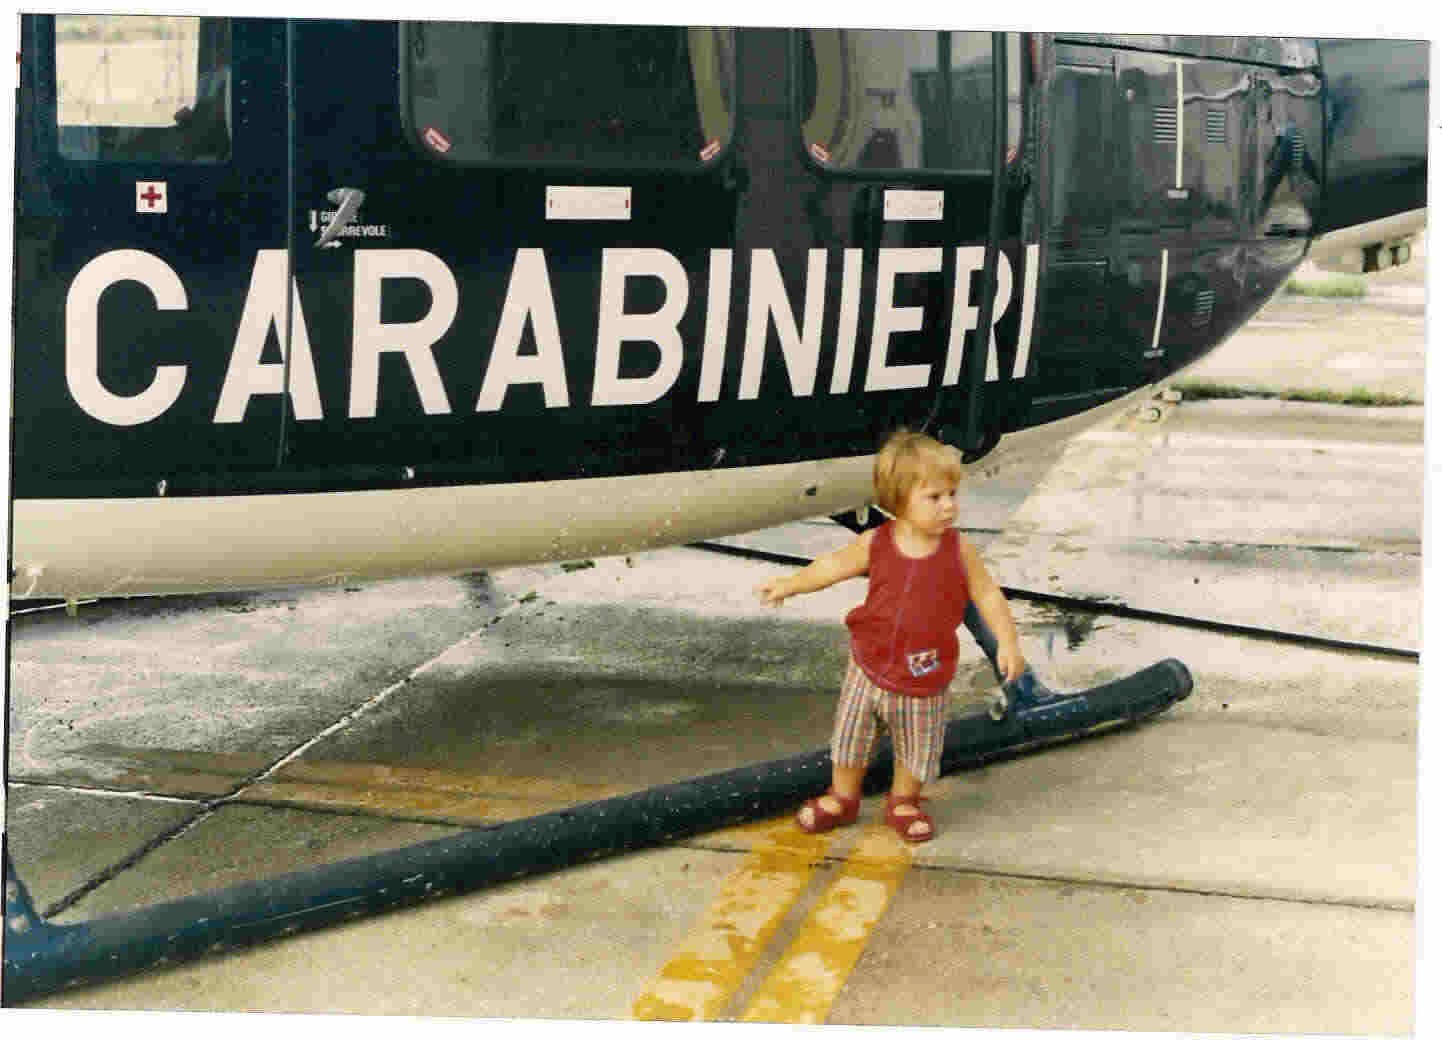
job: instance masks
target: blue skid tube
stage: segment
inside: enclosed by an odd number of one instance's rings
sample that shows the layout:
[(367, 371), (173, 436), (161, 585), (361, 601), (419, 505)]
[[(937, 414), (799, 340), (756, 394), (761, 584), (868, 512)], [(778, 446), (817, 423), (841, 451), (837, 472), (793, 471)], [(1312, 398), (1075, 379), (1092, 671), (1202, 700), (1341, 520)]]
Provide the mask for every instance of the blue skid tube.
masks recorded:
[(1071, 710), (1066, 704), (1070, 697), (1051, 690), (1036, 677), (1030, 665), (1026, 666), (1021, 677), (1015, 683), (1006, 683), (997, 665), (997, 641), (972, 601), (967, 606), (964, 623), (986, 655), (1001, 687), (989, 704), (989, 716), (1000, 722), (1013, 709), (1021, 712), (1046, 705), (1045, 719), (1058, 715), (1064, 718)]
[[(51, 924), (40, 918), (6, 851), (3, 991), (0, 1002), (9, 1007), (59, 990), (242, 947), (438, 897), (564, 868), (787, 812), (829, 785), (830, 755), (823, 749), (803, 755), (722, 772), (490, 827), (482, 827), (392, 851), (342, 861), (74, 924)], [(942, 773), (981, 765), (1031, 748), (1148, 717), (1189, 696), (1193, 682), (1184, 664), (1168, 659), (1113, 682), (1065, 696), (1050, 691), (1032, 676), (1013, 688), (999, 720), (981, 710), (949, 722), (942, 754)], [(865, 790), (872, 794), (890, 785), (890, 749), (886, 742), (865, 780)], [(966, 623), (995, 666), (995, 641), (973, 608)]]

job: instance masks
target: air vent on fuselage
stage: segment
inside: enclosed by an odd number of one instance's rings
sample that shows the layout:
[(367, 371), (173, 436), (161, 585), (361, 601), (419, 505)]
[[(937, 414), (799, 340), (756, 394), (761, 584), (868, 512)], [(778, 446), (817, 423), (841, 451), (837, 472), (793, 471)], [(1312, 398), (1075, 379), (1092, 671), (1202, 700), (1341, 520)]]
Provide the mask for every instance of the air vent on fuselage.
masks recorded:
[(1205, 138), (1208, 143), (1215, 144), (1226, 144), (1228, 139), (1227, 130), (1227, 112), (1223, 109), (1210, 109), (1206, 112), (1205, 129)]
[(1198, 292), (1195, 301), (1193, 313), (1191, 320), (1193, 327), (1202, 328), (1211, 324), (1215, 301), (1215, 291), (1211, 289), (1205, 289)]
[(1177, 115), (1175, 107), (1159, 108), (1153, 110), (1153, 122), (1154, 140), (1158, 143), (1175, 143), (1177, 139)]

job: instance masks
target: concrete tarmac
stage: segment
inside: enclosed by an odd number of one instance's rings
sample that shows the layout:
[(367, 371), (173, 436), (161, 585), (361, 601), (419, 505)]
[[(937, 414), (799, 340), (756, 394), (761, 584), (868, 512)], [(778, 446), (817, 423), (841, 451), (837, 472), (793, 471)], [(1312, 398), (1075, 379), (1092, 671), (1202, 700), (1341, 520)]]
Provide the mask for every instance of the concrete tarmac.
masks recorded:
[[(858, 825), (805, 838), (784, 817), (37, 1000), (30, 1009), (270, 1011), (620, 1021), (634, 1018), (1002, 1028), (1396, 1035), (1415, 1030), (1419, 664), (1393, 655), (1325, 649), (1014, 601), (1026, 655), (1049, 686), (1073, 691), (1174, 656), (1189, 664), (1196, 684), (1190, 699), (1150, 722), (951, 776), (933, 787), (936, 841), (912, 849), (880, 826), (880, 798), (867, 800)], [(41, 908), (64, 924), (825, 745), (846, 647), (841, 617), (864, 593), (858, 582), (762, 610), (751, 591), (781, 567), (681, 547), (645, 555), (367, 587), (120, 602), (11, 618), (8, 849)], [(1262, 401), (1150, 403), (1068, 444), (1055, 466), (976, 485), (966, 525), (1002, 584), (1194, 616), (1415, 649), (1421, 645), (1422, 412)], [(850, 537), (830, 522), (807, 522), (733, 540), (787, 552), (820, 553)], [(949, 695), (956, 712), (977, 706), (993, 688), (979, 657), (965, 661)]]

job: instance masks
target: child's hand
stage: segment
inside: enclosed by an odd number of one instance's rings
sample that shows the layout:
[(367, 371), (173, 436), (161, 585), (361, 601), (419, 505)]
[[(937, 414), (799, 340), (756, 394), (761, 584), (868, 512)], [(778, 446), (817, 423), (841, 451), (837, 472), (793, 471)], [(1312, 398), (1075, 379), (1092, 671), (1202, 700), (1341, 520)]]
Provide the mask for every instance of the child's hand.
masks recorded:
[(1000, 646), (997, 652), (997, 666), (1007, 683), (1015, 683), (1022, 675), (1026, 667), (1026, 662), (1019, 649), (1013, 646)]
[(762, 583), (755, 590), (765, 606), (779, 606), (789, 595), (785, 588), (785, 578), (775, 578)]

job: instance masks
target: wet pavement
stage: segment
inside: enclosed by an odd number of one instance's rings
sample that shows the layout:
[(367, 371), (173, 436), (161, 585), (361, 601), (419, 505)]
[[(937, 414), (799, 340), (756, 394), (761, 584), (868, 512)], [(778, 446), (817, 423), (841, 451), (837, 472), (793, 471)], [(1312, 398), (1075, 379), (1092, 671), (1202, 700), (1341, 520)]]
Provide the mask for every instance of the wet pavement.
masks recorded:
[[(1419, 664), (1391, 655), (1303, 646), (1015, 600), (1025, 653), (1049, 686), (1075, 691), (1173, 656), (1188, 664), (1196, 686), (1188, 700), (1149, 722), (949, 776), (933, 787), (937, 840), (909, 849), (880, 826), (880, 798), (867, 799), (857, 826), (805, 838), (782, 817), (36, 1000), (31, 1008), (335, 1012), (500, 1018), (748, 1020), (878, 1025), (1211, 1032), (1406, 1034), (1415, 1028)], [(680, 548), (621, 558), (339, 589), (105, 603), (11, 618), (8, 848), (37, 903), (56, 923), (70, 923), (824, 746), (846, 649), (842, 615), (863, 593), (857, 582), (762, 610), (751, 590), (780, 566)], [(1416, 650), (1421, 641), (1422, 412), (1289, 403), (1156, 401), (1070, 442), (1053, 465), (976, 484), (963, 523), (1005, 586)], [(736, 538), (733, 542), (811, 556), (851, 537), (821, 520)], [(964, 663), (949, 696), (957, 713), (976, 709), (993, 689), (979, 656)]]
[[(1366, 276), (1366, 297), (1361, 299), (1285, 294), (1278, 296), (1237, 335), (1183, 374), (1181, 381), (1199, 381), (1278, 392), (1296, 390), (1345, 394), (1358, 390), (1422, 401), (1425, 389), (1425, 329), (1427, 246), (1424, 236), (1416, 239), (1413, 260), (1401, 267)], [(1305, 261), (1294, 276), (1303, 282), (1314, 283), (1338, 278)]]
[(1419, 651), (1421, 644), (1423, 408), (1367, 408), (1301, 403), (1210, 401), (1175, 406), (1159, 403), (1124, 423), (1076, 437), (1030, 499), (1012, 516), (1003, 537), (988, 550), (1011, 586), (1071, 597), (1119, 602), (1134, 608)]

